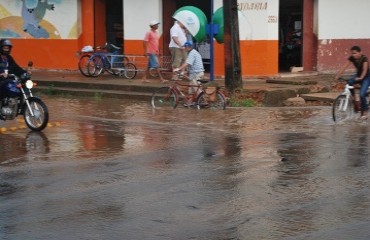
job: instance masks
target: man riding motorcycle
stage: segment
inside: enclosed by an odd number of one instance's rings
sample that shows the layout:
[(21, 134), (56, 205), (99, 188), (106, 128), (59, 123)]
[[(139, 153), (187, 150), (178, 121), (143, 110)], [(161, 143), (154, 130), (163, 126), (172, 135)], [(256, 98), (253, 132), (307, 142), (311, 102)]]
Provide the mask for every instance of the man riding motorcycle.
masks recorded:
[(2, 87), (7, 83), (12, 80), (8, 78), (8, 74), (13, 74), (17, 76), (20, 76), (27, 73), (31, 74), (30, 73), (19, 66), (11, 55), (10, 56), (11, 50), (13, 45), (9, 39), (1, 39), (0, 42), (0, 94), (0, 98), (1, 100), (3, 90)]

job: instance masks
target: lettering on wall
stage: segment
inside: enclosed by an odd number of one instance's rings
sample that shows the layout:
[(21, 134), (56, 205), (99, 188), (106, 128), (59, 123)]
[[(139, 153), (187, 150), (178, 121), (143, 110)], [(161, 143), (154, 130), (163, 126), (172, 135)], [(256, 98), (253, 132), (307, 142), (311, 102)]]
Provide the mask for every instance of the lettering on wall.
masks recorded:
[(278, 17), (276, 16), (269, 15), (268, 18), (268, 23), (278, 23)]
[(267, 10), (268, 6), (268, 3), (266, 2), (257, 2), (249, 3), (243, 2), (245, 3), (238, 3), (238, 9), (241, 11), (256, 11)]

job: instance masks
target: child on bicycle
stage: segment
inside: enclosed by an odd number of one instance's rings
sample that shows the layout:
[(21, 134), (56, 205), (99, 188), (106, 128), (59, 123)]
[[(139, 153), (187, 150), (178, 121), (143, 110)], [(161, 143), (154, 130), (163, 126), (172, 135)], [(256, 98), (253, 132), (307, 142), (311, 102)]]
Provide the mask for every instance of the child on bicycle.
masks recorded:
[(360, 120), (366, 120), (369, 106), (367, 102), (366, 95), (368, 89), (370, 85), (370, 79), (369, 62), (368, 57), (361, 53), (361, 48), (358, 46), (353, 46), (350, 50), (352, 55), (348, 57), (347, 61), (335, 76), (335, 80), (338, 80), (340, 76), (344, 71), (347, 68), (352, 64), (353, 64), (357, 71), (349, 81), (349, 85), (352, 85), (358, 82), (361, 86), (360, 91), (361, 111), (361, 115)]
[[(176, 68), (172, 71), (176, 72), (180, 72), (188, 68), (189, 76), (189, 81), (190, 79), (192, 85), (198, 85), (198, 80), (202, 80), (204, 77), (204, 67), (202, 58), (199, 52), (193, 48), (193, 43), (189, 41), (187, 41), (183, 46), (188, 54), (185, 63), (180, 66), (179, 68)], [(194, 94), (197, 89), (197, 87), (189, 87), (189, 96), (190, 94)]]

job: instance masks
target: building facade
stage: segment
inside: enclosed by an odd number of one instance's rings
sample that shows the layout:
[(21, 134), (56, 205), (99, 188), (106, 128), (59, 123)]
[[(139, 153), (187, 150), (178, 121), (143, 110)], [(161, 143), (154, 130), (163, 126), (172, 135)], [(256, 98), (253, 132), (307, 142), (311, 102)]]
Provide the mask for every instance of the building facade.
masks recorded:
[[(39, 1), (17, 0), (0, 0), (0, 38), (10, 38), (14, 44), (13, 55), (23, 67), (31, 59), (38, 69), (66, 69), (77, 70), (78, 52), (86, 45), (103, 45), (108, 41), (122, 46), (126, 55), (143, 55), (142, 40), (151, 20), (160, 20), (161, 48), (163, 55), (168, 55), (169, 31), (173, 23), (172, 14), (182, 6), (194, 6), (203, 11), (209, 21), (215, 11), (222, 7), (222, 0), (120, 0), (43, 0)], [(365, 53), (370, 53), (370, 32), (367, 25), (370, 21), (370, 15), (366, 12), (370, 7), (370, 0), (339, 0), (335, 1), (329, 0), (238, 0), (240, 50), (243, 76), (273, 76), (290, 71), (291, 67), (302, 67), (304, 71), (334, 72), (344, 62), (352, 45), (360, 45)], [(223, 43), (214, 40), (214, 70), (216, 76), (224, 76), (224, 54)], [(210, 39), (197, 43), (206, 61), (209, 56), (209, 47)]]

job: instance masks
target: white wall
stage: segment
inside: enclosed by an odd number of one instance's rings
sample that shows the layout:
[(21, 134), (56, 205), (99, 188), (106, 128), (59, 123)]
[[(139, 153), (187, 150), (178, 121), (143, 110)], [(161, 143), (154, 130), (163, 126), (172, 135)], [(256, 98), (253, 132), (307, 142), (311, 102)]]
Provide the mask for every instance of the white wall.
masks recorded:
[[(145, 34), (149, 29), (149, 23), (153, 20), (157, 20), (162, 24), (162, 0), (123, 0), (124, 16), (124, 35), (126, 40), (142, 40)], [(161, 35), (162, 31), (162, 26), (160, 23), (158, 31)]]
[[(261, 1), (251, 0), (239, 0), (238, 3), (240, 12), (239, 15), (239, 24), (240, 40), (278, 40), (278, 27), (279, 0), (265, 0)], [(222, 0), (214, 0), (214, 11), (215, 11), (222, 6)]]
[(370, 0), (318, 0), (318, 38), (321, 39), (359, 39), (370, 38)]

